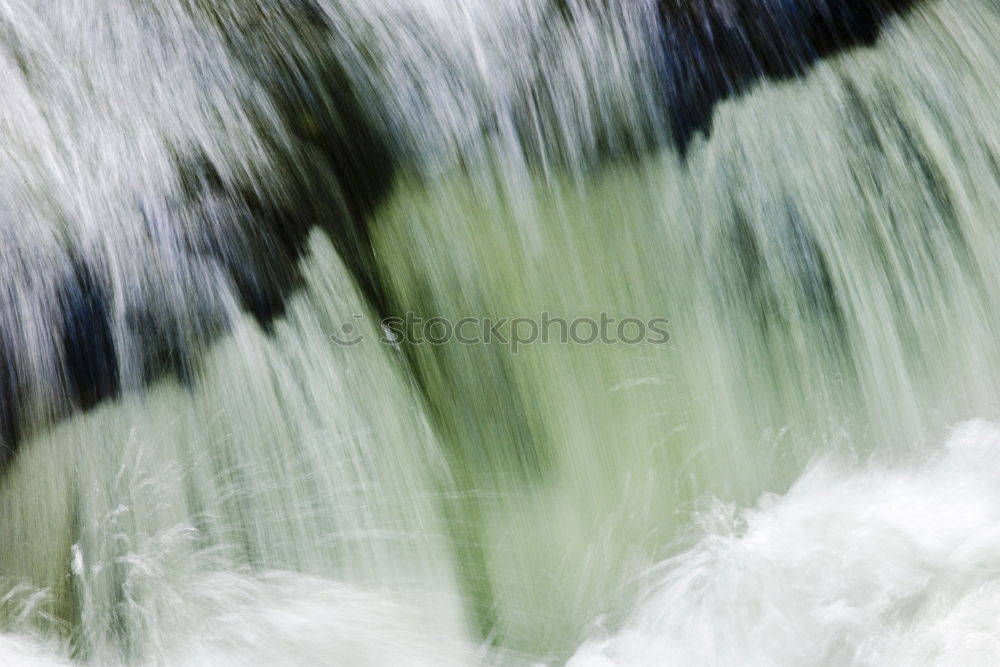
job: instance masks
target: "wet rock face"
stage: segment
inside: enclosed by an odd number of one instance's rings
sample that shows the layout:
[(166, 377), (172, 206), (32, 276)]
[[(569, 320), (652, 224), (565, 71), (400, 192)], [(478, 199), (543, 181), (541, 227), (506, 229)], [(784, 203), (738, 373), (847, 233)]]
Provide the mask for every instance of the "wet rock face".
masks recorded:
[(659, 0), (658, 9), (661, 37), (658, 46), (658, 65), (666, 93), (671, 133), (680, 149), (685, 151), (697, 133), (709, 134), (714, 107), (726, 98), (738, 95), (762, 78), (788, 78), (802, 75), (817, 61), (846, 49), (872, 45), (891, 16), (916, 4), (916, 0)]
[[(96, 151), (79, 144), (81, 133), (68, 126), (57, 128), (58, 138), (84, 161), (99, 158), (141, 174), (134, 179), (64, 175), (83, 195), (66, 196), (65, 206), (33, 209), (30, 194), (45, 202), (60, 188), (59, 176), (44, 168), (0, 171), (0, 184), (8, 185), (0, 207), (0, 381), (0, 468), (36, 428), (171, 375), (186, 383), (195, 375), (202, 351), (230, 327), (233, 315), (243, 310), (267, 329), (284, 314), (286, 302), (302, 284), (299, 264), (313, 228), (327, 232), (373, 302), (378, 301), (365, 220), (389, 190), (395, 166), (383, 131), (369, 113), (331, 45), (335, 27), (311, 2), (220, 3), (191, 0), (182, 6), (169, 3), (136, 6), (137, 23), (122, 9), (122, 33), (133, 37), (138, 25), (151, 31), (150, 46), (173, 45), (175, 25), (183, 26), (192, 54), (175, 54), (178, 62), (165, 67), (155, 54), (146, 60), (121, 57), (94, 65), (94, 72), (112, 78), (118, 61), (132, 63), (147, 89), (179, 97), (174, 75), (197, 90), (219, 90), (222, 110), (244, 115), (232, 135), (252, 147), (250, 157), (239, 156), (205, 130), (201, 116), (214, 110), (196, 106), (169, 111), (149, 122), (150, 143), (131, 147), (131, 128), (94, 120), (92, 134), (107, 138)], [(0, 151), (9, 167), (27, 159), (20, 151), (45, 154), (48, 129), (38, 131), (22, 123), (23, 137), (4, 138)], [(8, 98), (0, 115), (14, 118), (31, 103), (50, 104), (43, 83), (14, 68), (22, 99)], [(129, 117), (151, 111), (131, 88), (111, 86), (94, 93), (95, 101)], [(73, 104), (79, 91), (69, 87), (54, 100)], [(201, 82), (199, 58), (218, 66)], [(66, 66), (57, 59), (50, 70), (59, 76)], [(185, 136), (188, 115), (199, 130)], [(0, 67), (5, 38), (0, 33)], [(66, 75), (85, 80), (86, 73)]]
[(267, 9), (248, 13), (236, 3), (202, 2), (207, 20), (219, 23), (230, 57), (258, 81), (270, 104), (269, 112), (276, 112), (291, 142), (275, 141), (270, 168), (281, 185), (249, 181), (235, 183), (221, 178), (209, 160), (199, 155), (183, 162), (180, 168), (192, 203), (224, 198), (241, 208), (250, 222), (233, 238), (204, 238), (202, 252), (218, 261), (230, 278), (243, 308), (267, 328), (284, 313), (285, 300), (302, 284), (297, 266), (310, 232), (316, 227), (327, 233), (368, 298), (377, 304), (383, 300), (373, 267), (367, 219), (390, 190), (398, 166), (387, 127), (378, 115), (378, 100), (366, 99), (358, 87), (363, 84), (349, 74), (343, 34), (329, 14), (314, 0), (298, 0), (282, 3), (262, 3)]

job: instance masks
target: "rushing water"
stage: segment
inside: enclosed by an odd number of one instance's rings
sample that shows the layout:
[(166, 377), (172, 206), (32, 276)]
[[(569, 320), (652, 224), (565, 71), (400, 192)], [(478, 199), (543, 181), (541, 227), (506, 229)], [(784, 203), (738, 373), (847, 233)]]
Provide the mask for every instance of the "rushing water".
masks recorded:
[[(993, 0), (926, 0), (887, 17), (872, 39), (802, 58), (801, 65), (727, 70), (733, 89), (687, 109), (677, 59), (714, 56), (673, 45), (685, 11), (652, 1), (329, 0), (289, 3), (260, 0), (0, 0), (0, 643), (0, 665), (574, 665), (989, 665), (1000, 655), (1000, 200), (1000, 9)], [(494, 342), (429, 344), (397, 339), (379, 320), (409, 313), (422, 318), (669, 319), (668, 335), (634, 344), (572, 341)], [(692, 12), (726, 11), (727, 3), (690, 3)], [(773, 32), (769, 38), (792, 49), (803, 37)]]

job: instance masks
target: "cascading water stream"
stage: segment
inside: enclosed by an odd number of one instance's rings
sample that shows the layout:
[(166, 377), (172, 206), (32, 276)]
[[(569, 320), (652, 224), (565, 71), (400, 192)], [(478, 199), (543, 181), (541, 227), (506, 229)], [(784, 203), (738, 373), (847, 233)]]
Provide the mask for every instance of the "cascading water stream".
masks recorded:
[[(681, 2), (650, 0), (315, 0), (0, 1), (0, 585), (0, 665), (770, 665), (993, 664), (1000, 650), (994, 619), (1000, 604), (1000, 334), (1000, 120), (1000, 10), (992, 0)], [(396, 326), (433, 317), (450, 340), (421, 343)], [(633, 340), (602, 341), (601, 318), (643, 329)]]

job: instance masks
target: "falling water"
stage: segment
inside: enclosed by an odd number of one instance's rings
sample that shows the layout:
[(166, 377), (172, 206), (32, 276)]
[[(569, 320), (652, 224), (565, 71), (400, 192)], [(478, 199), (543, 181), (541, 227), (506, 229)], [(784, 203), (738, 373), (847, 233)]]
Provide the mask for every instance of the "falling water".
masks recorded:
[[(827, 45), (805, 29), (833, 5), (801, 0), (802, 21), (753, 19), (797, 14), (768, 0), (750, 17), (732, 3), (605, 0), (322, 0), (285, 3), (268, 0), (0, 0), (0, 619), (0, 665), (663, 665), (994, 665), (1000, 646), (1000, 308), (1000, 227), (1000, 10), (992, 0), (881, 1), (870, 35)], [(511, 344), (518, 325), (505, 325), (494, 341), (429, 343), (399, 338), (386, 322), (395, 317), (508, 320), (669, 322), (662, 336), (633, 343), (557, 339)]]

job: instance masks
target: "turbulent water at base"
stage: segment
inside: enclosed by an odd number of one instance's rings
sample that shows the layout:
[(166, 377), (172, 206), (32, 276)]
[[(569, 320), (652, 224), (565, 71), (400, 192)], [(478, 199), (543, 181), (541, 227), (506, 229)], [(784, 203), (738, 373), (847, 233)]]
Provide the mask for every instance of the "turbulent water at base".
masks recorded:
[[(991, 665), (1000, 657), (1000, 52), (1000, 7), (992, 0), (927, 0), (888, 18), (876, 42), (832, 54), (791, 79), (758, 81), (718, 104), (706, 129), (680, 148), (671, 136), (656, 1), (321, 0), (300, 4), (264, 0), (0, 0), (0, 629), (0, 666), (295, 665)], [(379, 318), (407, 313), (427, 318), (669, 318), (669, 343), (443, 344), (384, 343)]]

